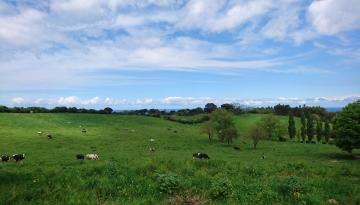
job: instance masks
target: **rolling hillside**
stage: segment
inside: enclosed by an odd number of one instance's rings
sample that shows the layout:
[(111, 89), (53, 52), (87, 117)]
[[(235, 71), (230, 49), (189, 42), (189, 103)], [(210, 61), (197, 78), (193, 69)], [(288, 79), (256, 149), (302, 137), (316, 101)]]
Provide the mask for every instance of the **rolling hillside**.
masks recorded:
[[(22, 163), (8, 162), (0, 162), (0, 204), (174, 204), (327, 204), (329, 199), (333, 199), (342, 204), (360, 204), (360, 166), (359, 161), (350, 160), (347, 155), (330, 145), (316, 144), (304, 144), (292, 142), (262, 141), (254, 151), (250, 142), (246, 138), (249, 127), (263, 116), (250, 114), (237, 116), (235, 121), (241, 136), (230, 146), (216, 142), (208, 142), (206, 135), (200, 133), (198, 125), (186, 125), (157, 118), (138, 116), (75, 114), (0, 114), (0, 154), (26, 153), (26, 158)], [(100, 161), (77, 161), (74, 156), (81, 153), (98, 153)], [(209, 153), (210, 161), (193, 160), (191, 155), (196, 152)], [(282, 123), (287, 123), (287, 117), (281, 117)], [(53, 139), (47, 139), (46, 133), (52, 134)], [(156, 152), (150, 152), (148, 147), (155, 147)], [(233, 149), (234, 145), (239, 146), (240, 150)], [(88, 133), (82, 133), (81, 129), (86, 129)], [(39, 130), (45, 134), (39, 135)]]

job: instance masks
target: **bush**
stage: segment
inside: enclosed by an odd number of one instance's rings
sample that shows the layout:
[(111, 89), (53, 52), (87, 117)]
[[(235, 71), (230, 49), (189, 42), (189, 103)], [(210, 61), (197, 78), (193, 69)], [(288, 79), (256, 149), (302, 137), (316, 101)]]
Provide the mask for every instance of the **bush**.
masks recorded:
[(287, 177), (279, 186), (279, 191), (283, 196), (284, 197), (290, 199), (296, 199), (300, 198), (303, 193), (304, 195), (304, 190), (303, 185), (299, 179), (300, 178), (293, 176), (289, 176), (291, 177)]
[(214, 181), (211, 186), (210, 192), (213, 199), (225, 199), (231, 196), (233, 191), (233, 187), (231, 182), (229, 179), (225, 178), (221, 178)]
[(161, 193), (172, 194), (173, 194), (180, 190), (180, 181), (179, 177), (176, 174), (170, 173), (166, 174), (156, 174), (157, 180), (159, 187)]

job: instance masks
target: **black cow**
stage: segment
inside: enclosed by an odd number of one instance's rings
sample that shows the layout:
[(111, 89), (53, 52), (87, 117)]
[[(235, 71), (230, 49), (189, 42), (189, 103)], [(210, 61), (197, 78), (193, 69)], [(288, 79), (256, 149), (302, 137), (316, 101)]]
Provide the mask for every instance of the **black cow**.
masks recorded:
[(193, 158), (204, 159), (210, 159), (210, 158), (207, 154), (203, 153), (194, 153), (193, 156)]
[(236, 146), (232, 147), (236, 150), (240, 150), (240, 148)]
[(14, 154), (11, 158), (17, 162), (25, 159), (25, 154)]
[(1, 161), (6, 162), (8, 162), (10, 160), (10, 156), (7, 155), (3, 155), (0, 157)]
[(76, 157), (76, 159), (80, 160), (84, 160), (85, 157), (84, 154), (77, 154)]
[(52, 139), (53, 138), (51, 134), (47, 134), (48, 139)]
[(82, 133), (86, 133), (87, 132), (86, 129), (82, 129)]

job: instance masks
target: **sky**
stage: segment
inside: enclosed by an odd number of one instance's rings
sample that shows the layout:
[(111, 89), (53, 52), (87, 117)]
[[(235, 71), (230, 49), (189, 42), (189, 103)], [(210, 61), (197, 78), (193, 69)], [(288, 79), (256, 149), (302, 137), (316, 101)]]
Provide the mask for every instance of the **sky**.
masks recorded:
[(109, 106), (116, 109), (159, 108), (183, 108), (202, 107), (209, 102), (219, 103), (237, 103), (248, 106), (266, 106), (280, 103), (294, 106), (303, 104), (330, 107), (341, 107), (360, 98), (360, 0), (136, 0), (0, 0), (0, 104), (8, 106), (73, 106), (89, 108), (101, 108)]

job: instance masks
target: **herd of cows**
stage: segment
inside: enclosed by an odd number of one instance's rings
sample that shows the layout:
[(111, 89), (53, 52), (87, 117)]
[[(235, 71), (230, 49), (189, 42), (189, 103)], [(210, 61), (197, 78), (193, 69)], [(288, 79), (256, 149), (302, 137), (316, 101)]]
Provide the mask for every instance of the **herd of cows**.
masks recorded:
[[(3, 162), (7, 162), (12, 161), (19, 162), (25, 159), (25, 154), (23, 153), (21, 154), (15, 154), (11, 156), (5, 154), (0, 156), (0, 161)], [(76, 154), (76, 159), (79, 160), (98, 160), (99, 158), (100, 157), (96, 154), (92, 153), (93, 154)], [(194, 153), (193, 155), (193, 159), (210, 159), (210, 158), (207, 154), (203, 153)], [(48, 139), (53, 139), (52, 135), (50, 134), (48, 134), (46, 135)], [(86, 129), (82, 129), (82, 133), (86, 133), (87, 132)], [(38, 135), (42, 135), (44, 133), (40, 131), (41, 132), (37, 132)], [(155, 148), (150, 148), (150, 151), (155, 151)]]

